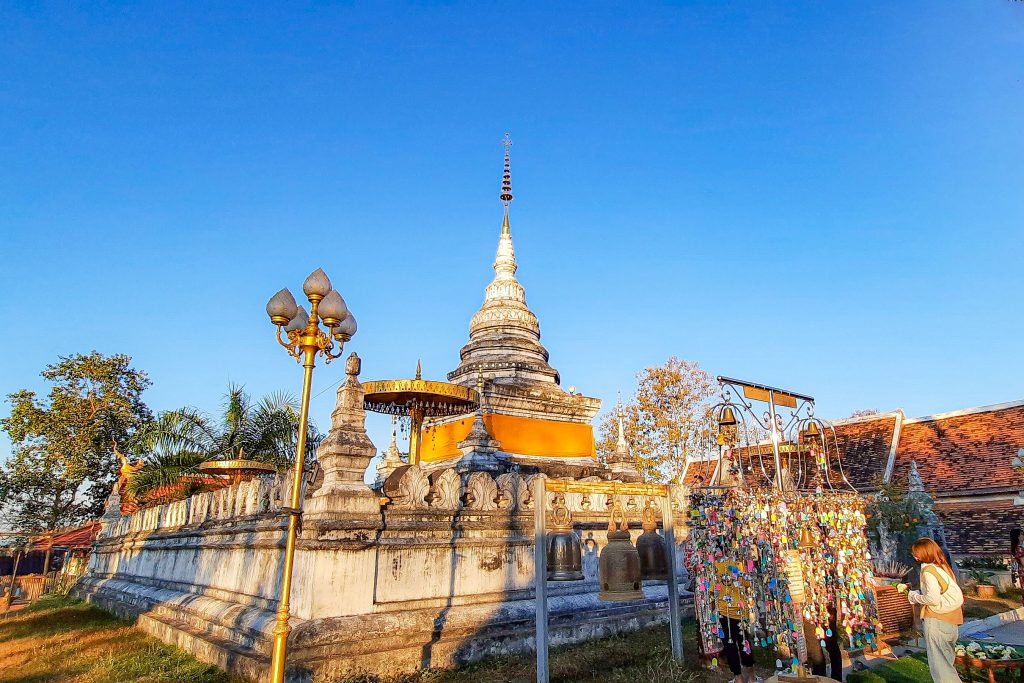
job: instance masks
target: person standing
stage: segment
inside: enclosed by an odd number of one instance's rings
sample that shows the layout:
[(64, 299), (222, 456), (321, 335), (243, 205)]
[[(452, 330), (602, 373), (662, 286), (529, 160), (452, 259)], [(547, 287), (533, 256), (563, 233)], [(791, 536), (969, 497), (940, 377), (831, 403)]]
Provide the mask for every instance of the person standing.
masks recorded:
[(1010, 544), (1011, 556), (1011, 563), (1014, 585), (1019, 588), (1024, 589), (1024, 576), (1022, 576), (1022, 570), (1024, 570), (1024, 545), (1021, 541), (1022, 530), (1018, 527), (1011, 530)]
[(828, 621), (826, 625), (820, 626), (805, 617), (804, 622), (804, 631), (808, 654), (808, 662), (811, 667), (811, 673), (822, 677), (826, 677), (826, 652), (827, 662), (831, 667), (831, 679), (843, 682), (843, 668), (842, 651), (839, 643), (836, 605), (833, 603), (828, 606)]
[(715, 563), (716, 579), (718, 586), (716, 597), (720, 623), (720, 634), (723, 646), (721, 653), (734, 677), (734, 683), (754, 683), (757, 679), (753, 671), (754, 661), (751, 649), (752, 644), (743, 627), (743, 620), (750, 607), (745, 604), (740, 587), (749, 586), (749, 580), (741, 571), (737, 564), (722, 560)]
[(962, 606), (964, 601), (963, 594), (954, 577), (952, 569), (938, 544), (930, 538), (920, 538), (911, 545), (911, 554), (920, 565), (920, 580), (921, 590), (907, 590), (907, 585), (902, 583), (896, 586), (901, 593), (905, 592), (910, 603), (922, 605), (922, 618), (928, 664), (933, 683), (962, 683), (954, 664), (956, 643), (959, 633), (959, 627), (963, 622)]

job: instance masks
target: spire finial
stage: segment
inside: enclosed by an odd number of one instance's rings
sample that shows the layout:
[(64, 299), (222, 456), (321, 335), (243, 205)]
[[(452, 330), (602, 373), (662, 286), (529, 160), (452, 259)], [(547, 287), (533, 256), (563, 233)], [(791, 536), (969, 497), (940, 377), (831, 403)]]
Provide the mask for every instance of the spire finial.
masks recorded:
[(502, 229), (503, 234), (509, 232), (508, 210), (509, 204), (513, 199), (511, 188), (510, 157), (510, 148), (513, 144), (511, 140), (510, 133), (506, 132), (502, 142), (505, 148), (504, 159), (504, 165), (500, 198), (504, 205), (504, 213)]
[(415, 379), (418, 380), (422, 379), (421, 364), (421, 362), (419, 358), (417, 361)]

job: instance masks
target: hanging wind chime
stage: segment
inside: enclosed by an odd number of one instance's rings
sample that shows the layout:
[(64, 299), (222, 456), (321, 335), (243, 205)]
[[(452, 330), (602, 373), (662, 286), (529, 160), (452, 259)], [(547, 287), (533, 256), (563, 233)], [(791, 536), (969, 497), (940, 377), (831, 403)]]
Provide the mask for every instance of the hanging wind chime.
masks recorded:
[[(872, 593), (872, 570), (865, 532), (864, 504), (843, 473), (834, 427), (813, 416), (813, 398), (768, 387), (722, 378), (722, 402), (712, 409), (719, 426), (713, 442), (719, 453), (700, 462), (691, 496), (690, 535), (686, 543), (686, 563), (697, 584), (694, 597), (702, 650), (711, 656), (711, 664), (731, 636), (722, 626), (722, 615), (739, 622), (743, 642), (735, 644), (748, 653), (754, 646), (776, 651), (776, 669), (801, 673), (807, 657), (806, 642), (812, 637), (824, 647), (827, 639), (838, 638), (851, 649), (875, 647), (878, 621)], [(746, 423), (749, 415), (768, 436), (768, 443), (751, 443), (752, 426)], [(759, 419), (746, 398), (769, 402), (769, 410)], [(777, 404), (795, 409), (787, 425), (776, 411)], [(730, 388), (744, 397), (733, 401)]]

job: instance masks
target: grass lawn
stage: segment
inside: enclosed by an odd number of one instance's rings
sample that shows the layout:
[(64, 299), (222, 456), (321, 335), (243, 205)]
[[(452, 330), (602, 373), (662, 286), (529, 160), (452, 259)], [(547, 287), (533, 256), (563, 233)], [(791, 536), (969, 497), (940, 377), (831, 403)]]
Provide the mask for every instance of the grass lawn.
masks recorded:
[(881, 665), (872, 670), (888, 683), (931, 683), (932, 679), (924, 655), (919, 654), (899, 658), (898, 660)]
[(0, 683), (47, 683), (52, 682), (91, 683), (228, 683), (237, 680), (210, 666), (199, 662), (180, 649), (163, 644), (139, 631), (130, 623), (79, 601), (47, 595), (35, 603), (0, 620)]
[[(724, 683), (733, 679), (727, 671), (710, 671), (699, 667), (695, 650), (696, 626), (693, 622), (684, 623), (683, 642), (686, 661), (681, 664), (672, 659), (667, 625), (597, 640), (577, 645), (553, 648), (550, 653), (550, 676), (552, 683), (580, 683), (598, 681), (609, 683)], [(488, 683), (501, 681), (507, 683), (531, 683), (534, 679), (535, 660), (533, 655), (495, 658), (449, 670), (433, 670), (392, 678), (364, 677), (351, 679), (349, 683)], [(758, 674), (766, 678), (774, 674), (774, 667), (769, 671), (759, 660)]]
[[(0, 683), (48, 683), (52, 682), (95, 683), (241, 683), (216, 668), (199, 662), (181, 650), (164, 644), (138, 631), (132, 624), (79, 601), (49, 595), (34, 604), (0, 619)], [(608, 683), (724, 683), (730, 680), (728, 673), (707, 671), (698, 666), (694, 648), (695, 624), (684, 624), (685, 664), (678, 664), (671, 658), (667, 627), (660, 627), (568, 647), (551, 649), (551, 681), (559, 683), (573, 683), (599, 680)], [(534, 678), (534, 657), (524, 656), (495, 658), (453, 670), (433, 670), (390, 679), (367, 677), (352, 679), (352, 683), (528, 683)], [(771, 672), (759, 665), (759, 673), (767, 678)]]
[(1021, 592), (1017, 589), (1000, 592), (998, 596), (993, 598), (980, 598), (969, 589), (965, 596), (964, 615), (967, 619), (987, 617), (1002, 612), (1022, 607)]

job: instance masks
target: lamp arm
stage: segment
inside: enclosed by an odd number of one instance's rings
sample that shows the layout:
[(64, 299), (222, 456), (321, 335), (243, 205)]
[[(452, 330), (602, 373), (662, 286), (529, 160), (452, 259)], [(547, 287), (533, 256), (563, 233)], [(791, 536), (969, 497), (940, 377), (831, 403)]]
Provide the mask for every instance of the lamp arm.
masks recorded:
[(331, 353), (334, 344), (328, 338), (328, 347), (320, 349), (325, 359), (325, 363), (329, 363), (333, 360), (342, 356), (344, 349), (344, 341), (338, 341), (338, 353)]
[(289, 335), (289, 340), (287, 343), (283, 340), (282, 335), (284, 328), (282, 325), (278, 325), (276, 331), (276, 338), (278, 343), (287, 351), (289, 355), (295, 358), (299, 358), (301, 354), (292, 340), (290, 332)]

